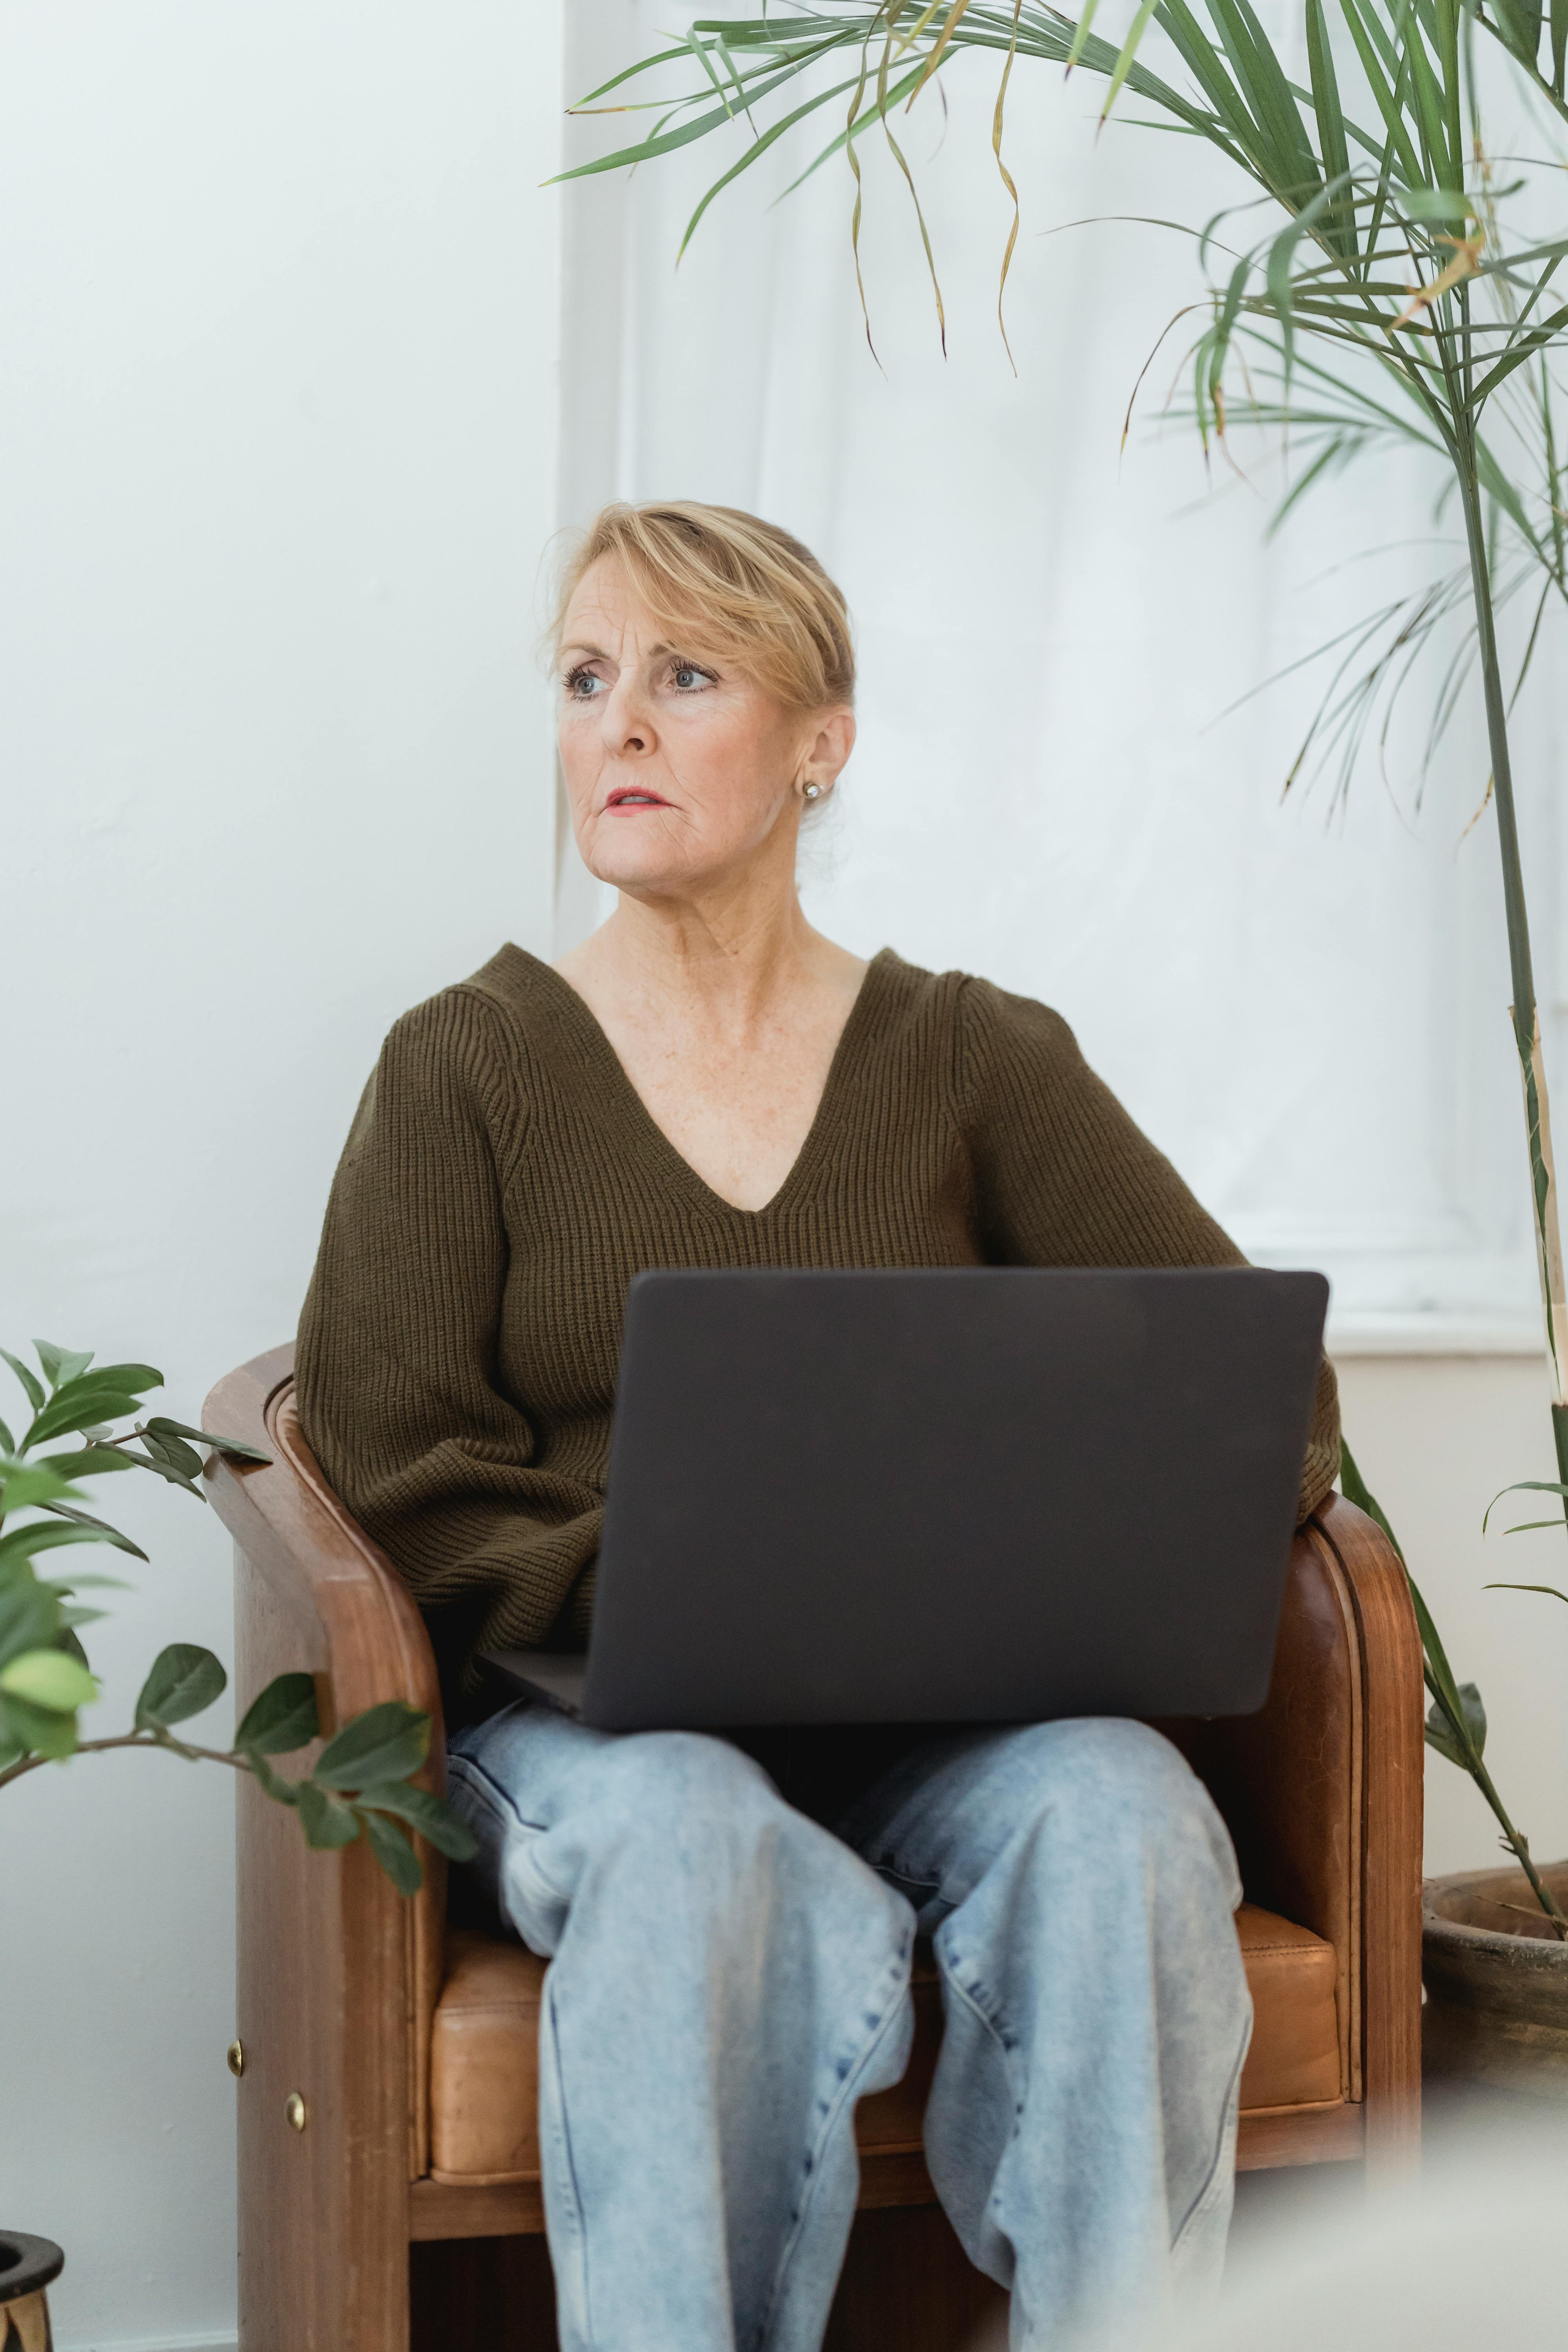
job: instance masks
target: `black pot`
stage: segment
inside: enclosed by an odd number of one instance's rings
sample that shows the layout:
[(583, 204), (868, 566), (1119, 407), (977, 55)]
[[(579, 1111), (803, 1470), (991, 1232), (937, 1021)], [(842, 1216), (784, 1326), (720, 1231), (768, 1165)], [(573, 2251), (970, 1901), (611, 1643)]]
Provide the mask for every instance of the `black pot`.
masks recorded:
[(49, 2240), (16, 2232), (0, 2232), (0, 2352), (53, 2352), (46, 2289), (63, 2269), (65, 2257), (61, 2249)]

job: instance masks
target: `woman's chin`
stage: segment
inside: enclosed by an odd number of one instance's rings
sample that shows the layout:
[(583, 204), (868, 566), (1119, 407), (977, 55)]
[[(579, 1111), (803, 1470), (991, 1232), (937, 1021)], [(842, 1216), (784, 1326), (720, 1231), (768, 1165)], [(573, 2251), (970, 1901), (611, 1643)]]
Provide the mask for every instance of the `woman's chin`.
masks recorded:
[(584, 861), (598, 882), (637, 895), (658, 895), (689, 887), (700, 877), (693, 875), (688, 859), (660, 852), (660, 845), (650, 843), (644, 849), (628, 843), (610, 845), (596, 845), (593, 855)]

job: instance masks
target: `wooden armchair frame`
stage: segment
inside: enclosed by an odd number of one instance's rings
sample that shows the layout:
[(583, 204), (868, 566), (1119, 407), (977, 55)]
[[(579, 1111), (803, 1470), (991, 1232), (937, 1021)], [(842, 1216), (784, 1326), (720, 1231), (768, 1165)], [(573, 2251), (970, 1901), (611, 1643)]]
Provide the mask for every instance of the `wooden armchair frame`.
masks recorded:
[[(238, 1791), (238, 1984), (241, 2352), (405, 2352), (410, 2341), (410, 2247), (421, 2241), (537, 2237), (544, 2224), (538, 2184), (450, 2185), (429, 2176), (429, 2042), (443, 1967), (445, 1871), (426, 1849), (426, 1887), (410, 1903), (398, 1896), (363, 1843), (331, 1853), (305, 1850), (295, 1818), (242, 1780)], [(1235, 1723), (1168, 1726), (1214, 1792), (1236, 1840), (1249, 1897), (1334, 1944), (1342, 2054), (1340, 2098), (1242, 2115), (1237, 2165), (1257, 2168), (1364, 2157), (1374, 2166), (1403, 2161), (1419, 2128), (1422, 1711), (1420, 1649), (1401, 1563), (1373, 1523), (1336, 1496), (1297, 1538), (1271, 1698), (1262, 1715)], [(303, 1669), (316, 1675), (323, 1728), (391, 1697), (441, 1714), (434, 1660), (419, 1613), (386, 1559), (334, 1498), (308, 1452), (292, 1410), (291, 1347), (259, 1357), (222, 1381), (205, 1404), (204, 1426), (268, 1451), (270, 1465), (210, 1461), (207, 1491), (237, 1541), (236, 1686), (242, 1706), (277, 1672)], [(863, 2152), (861, 2208), (927, 2208), (935, 2200), (918, 2141)], [(429, 1780), (442, 1780), (438, 1740)]]

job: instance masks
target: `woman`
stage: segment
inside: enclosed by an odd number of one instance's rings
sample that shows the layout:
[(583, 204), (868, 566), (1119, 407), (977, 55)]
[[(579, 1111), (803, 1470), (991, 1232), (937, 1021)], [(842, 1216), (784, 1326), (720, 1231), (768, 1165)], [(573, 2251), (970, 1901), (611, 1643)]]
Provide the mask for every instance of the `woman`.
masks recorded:
[[(394, 1027), (349, 1137), (300, 1335), (303, 1425), (336, 1489), (392, 1556), (426, 1614), (454, 1708), (452, 1798), (480, 1838), (479, 1871), (507, 1922), (552, 1965), (542, 2031), (541, 2119), (545, 2203), (563, 2347), (810, 2352), (820, 2342), (856, 2200), (855, 2101), (899, 2079), (910, 2049), (910, 1952), (917, 1931), (935, 1938), (946, 2026), (925, 2132), (932, 2179), (972, 2259), (1012, 2289), (1014, 2346), (1056, 2345), (1097, 2312), (1218, 2269), (1230, 2207), (1237, 2090), (1251, 2016), (1230, 1916), (1240, 1892), (1227, 1835), (1200, 1783), (1157, 1734), (1125, 1721), (1066, 1722), (922, 1739), (802, 1811), (738, 1745), (685, 1733), (607, 1737), (528, 1703), (485, 1712), (474, 1652), (587, 1633), (625, 1287), (643, 1266), (1233, 1264), (1238, 1254), (1087, 1067), (1058, 1015), (977, 980), (849, 955), (805, 922), (794, 881), (801, 817), (833, 793), (854, 742), (852, 654), (844, 600), (808, 552), (781, 530), (731, 509), (674, 503), (606, 509), (569, 563), (556, 626), (562, 763), (580, 854), (620, 895), (613, 916), (552, 969), (511, 947)], [(1303, 1517), (1328, 1493), (1337, 1458), (1336, 1401), (1326, 1368), (1300, 1498)]]

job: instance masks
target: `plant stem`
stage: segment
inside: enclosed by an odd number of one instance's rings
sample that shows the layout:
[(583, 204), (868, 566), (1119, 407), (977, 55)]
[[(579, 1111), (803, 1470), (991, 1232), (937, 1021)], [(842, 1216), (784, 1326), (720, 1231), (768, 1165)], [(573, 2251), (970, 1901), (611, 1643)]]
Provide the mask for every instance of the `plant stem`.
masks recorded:
[[(1568, 1484), (1568, 1399), (1564, 1381), (1565, 1323), (1561, 1234), (1551, 1144), (1548, 1091), (1542, 1053), (1507, 728), (1506, 704), (1499, 659), (1472, 420), (1463, 420), (1458, 468), (1467, 533), (1497, 813), (1512, 990), (1512, 1021), (1524, 1086), (1532, 1202), (1552, 1385), (1552, 1418), (1560, 1479)], [(1528, 1843), (1513, 1827), (1479, 1757), (1470, 1752), (1470, 1769), (1545, 1914), (1556, 1924), (1560, 1937), (1568, 1935), (1568, 1922), (1544, 1885), (1529, 1854)]]
[(1541, 1879), (1530, 1853), (1528, 1839), (1513, 1826), (1489, 1772), (1466, 1735), (1460, 1731), (1469, 1772), (1503, 1831), (1504, 1841), (1520, 1864), (1543, 1913), (1552, 1922), (1560, 1941), (1568, 1939), (1568, 1919)]
[[(72, 1754), (80, 1755), (129, 1748), (152, 1748), (175, 1753), (186, 1760), (210, 1760), (223, 1763), (237, 1770), (249, 1773), (254, 1769), (249, 1759), (237, 1751), (222, 1751), (183, 1742), (166, 1733), (162, 1736), (148, 1731), (135, 1731), (128, 1734), (79, 1743)], [(0, 1773), (0, 1788), (51, 1762), (69, 1759), (31, 1755), (17, 1760)]]
[(1458, 467), (1467, 533), (1497, 813), (1513, 1000), (1511, 1015), (1525, 1094), (1531, 1181), (1551, 1375), (1553, 1435), (1561, 1478), (1568, 1481), (1568, 1313), (1564, 1306), (1561, 1234), (1552, 1148), (1548, 1090), (1541, 1044), (1507, 728), (1506, 705), (1498, 651), (1472, 425), (1466, 425)]

